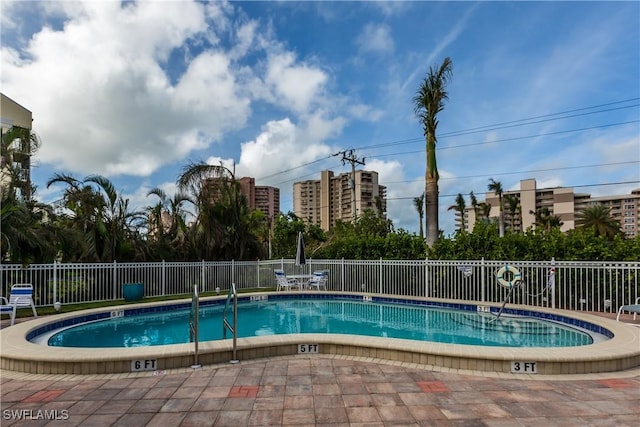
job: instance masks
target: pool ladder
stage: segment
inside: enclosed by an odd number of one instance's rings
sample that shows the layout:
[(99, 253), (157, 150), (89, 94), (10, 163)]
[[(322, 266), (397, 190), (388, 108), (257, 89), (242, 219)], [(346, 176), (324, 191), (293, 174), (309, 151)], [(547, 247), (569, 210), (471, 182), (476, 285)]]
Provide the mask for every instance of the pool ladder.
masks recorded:
[[(233, 282), (228, 293), (225, 305), (223, 312), (223, 339), (226, 339), (226, 335), (227, 329), (232, 333), (233, 340), (232, 347), (232, 359), (229, 363), (235, 364), (240, 362), (237, 358), (237, 293), (236, 288)], [(231, 300), (233, 304), (233, 324), (230, 323), (227, 318), (227, 313)]]
[(190, 315), (190, 341), (194, 343), (194, 363), (191, 367), (194, 369), (200, 368), (201, 366), (198, 361), (199, 353), (198, 340), (199, 342), (199, 300), (198, 285), (194, 283), (194, 289), (192, 297), (192, 301)]

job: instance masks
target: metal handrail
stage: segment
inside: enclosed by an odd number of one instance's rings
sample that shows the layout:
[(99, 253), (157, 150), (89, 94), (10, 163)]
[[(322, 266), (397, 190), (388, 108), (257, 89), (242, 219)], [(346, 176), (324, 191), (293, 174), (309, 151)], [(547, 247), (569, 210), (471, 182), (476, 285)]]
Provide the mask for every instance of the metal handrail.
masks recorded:
[[(232, 359), (229, 363), (238, 363), (239, 361), (237, 358), (237, 327), (236, 329), (237, 321), (237, 293), (235, 283), (232, 283), (228, 293), (223, 312), (223, 339), (226, 339), (226, 334), (227, 328), (232, 334), (233, 339), (232, 350)], [(227, 312), (231, 298), (233, 302), (233, 325), (228, 322), (227, 317)]]
[(190, 341), (194, 343), (194, 363), (191, 367), (195, 369), (201, 367), (198, 361), (199, 351), (199, 345), (198, 347), (199, 339), (199, 300), (198, 285), (194, 283), (194, 288), (192, 298), (192, 302), (190, 316)]

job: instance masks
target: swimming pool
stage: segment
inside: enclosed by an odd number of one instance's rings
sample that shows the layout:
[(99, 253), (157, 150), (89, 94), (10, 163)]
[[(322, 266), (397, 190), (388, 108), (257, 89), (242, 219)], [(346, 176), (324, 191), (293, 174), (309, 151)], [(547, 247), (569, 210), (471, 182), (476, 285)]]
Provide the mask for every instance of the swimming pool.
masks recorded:
[[(567, 347), (528, 347), (482, 346), (334, 333), (293, 333), (255, 336), (237, 339), (237, 357), (233, 350), (231, 339), (199, 342), (199, 363), (203, 365), (225, 364), (235, 359), (241, 361), (277, 357), (313, 357), (307, 350), (337, 357), (386, 360), (405, 365), (453, 372), (470, 373), (478, 371), (540, 375), (580, 374), (621, 371), (640, 367), (640, 328), (585, 313), (537, 307), (507, 305), (504, 315), (544, 319), (603, 335), (610, 338), (587, 345)], [(143, 366), (145, 370), (189, 369), (194, 362), (194, 343), (120, 348), (87, 348), (46, 346), (32, 342), (35, 337), (53, 333), (63, 328), (107, 318), (178, 310), (190, 307), (189, 300), (156, 303), (139, 303), (40, 317), (0, 330), (0, 369), (25, 373), (78, 375), (123, 373), (140, 374), (134, 367)], [(431, 306), (443, 309), (453, 309), (469, 314), (489, 310), (497, 313), (501, 305), (496, 303), (465, 302), (379, 294), (304, 291), (306, 292), (271, 292), (239, 295), (239, 305), (258, 299), (298, 301), (316, 299), (366, 301), (414, 306)], [(221, 296), (201, 299), (201, 307), (223, 305), (226, 299)], [(535, 371), (514, 371), (514, 367), (535, 366)]]
[[(272, 299), (270, 300), (246, 301), (238, 306), (238, 337), (245, 337), (291, 334), (330, 333), (404, 339), (452, 344), (511, 347), (563, 347), (589, 345), (593, 343), (593, 335), (603, 340), (608, 338), (594, 332), (590, 333), (552, 321), (522, 316), (497, 316), (492, 313), (483, 313), (432, 306), (417, 306), (358, 300), (320, 299)], [(66, 328), (53, 334), (47, 341), (49, 346), (72, 347), (135, 347), (179, 344), (190, 342), (188, 309), (177, 310), (110, 318)], [(223, 340), (222, 324), (223, 307), (219, 304), (200, 309), (199, 341)]]

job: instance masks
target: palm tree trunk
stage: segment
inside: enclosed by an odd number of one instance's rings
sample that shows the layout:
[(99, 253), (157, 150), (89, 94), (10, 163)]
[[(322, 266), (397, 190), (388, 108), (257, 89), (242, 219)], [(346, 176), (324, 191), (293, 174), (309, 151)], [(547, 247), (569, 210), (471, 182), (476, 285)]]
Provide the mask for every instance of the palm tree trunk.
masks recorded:
[(438, 239), (439, 235), (439, 230), (438, 213), (439, 207), (438, 192), (438, 173), (437, 169), (435, 147), (436, 149), (435, 135), (428, 131), (427, 138), (426, 162), (427, 161), (425, 177), (426, 219), (426, 242), (429, 247), (432, 247)]
[(436, 179), (428, 176), (427, 177), (425, 189), (426, 205), (426, 243), (430, 248), (437, 241), (439, 232), (438, 225), (438, 184)]

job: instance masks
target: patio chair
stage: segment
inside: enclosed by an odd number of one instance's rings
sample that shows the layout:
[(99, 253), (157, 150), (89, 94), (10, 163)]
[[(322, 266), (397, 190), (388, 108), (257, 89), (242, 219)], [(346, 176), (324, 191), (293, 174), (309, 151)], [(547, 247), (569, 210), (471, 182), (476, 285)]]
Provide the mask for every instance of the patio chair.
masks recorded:
[(38, 317), (33, 299), (33, 286), (30, 284), (14, 284), (11, 288), (9, 300), (4, 297), (0, 297), (3, 302), (0, 306), (0, 314), (9, 314), (12, 326), (15, 322), (16, 312), (18, 308), (31, 307), (32, 310), (35, 317)]
[(313, 275), (306, 285), (310, 289), (320, 290), (320, 288), (324, 288), (324, 290), (327, 290), (328, 274), (327, 269), (322, 271), (314, 271)]
[(633, 313), (633, 319), (636, 320), (636, 316), (640, 311), (640, 298), (639, 296), (636, 300), (635, 304), (623, 305), (618, 309), (616, 320), (619, 321), (621, 315), (623, 311), (627, 311), (628, 312)]
[(284, 270), (279, 269), (274, 271), (277, 282), (277, 291), (283, 290), (289, 290), (295, 288), (301, 289), (301, 285), (299, 281), (295, 279), (291, 279), (286, 276)]

